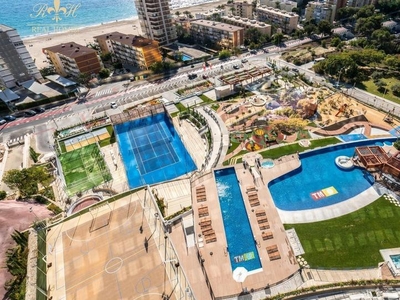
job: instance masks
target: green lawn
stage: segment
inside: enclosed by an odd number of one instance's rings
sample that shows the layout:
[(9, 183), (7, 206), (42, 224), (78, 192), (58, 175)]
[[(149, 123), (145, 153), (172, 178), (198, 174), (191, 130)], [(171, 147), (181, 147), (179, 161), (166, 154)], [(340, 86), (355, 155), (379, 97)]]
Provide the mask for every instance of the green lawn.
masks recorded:
[(60, 160), (67, 186), (68, 194), (73, 195), (79, 192), (88, 190), (112, 179), (111, 175), (96, 143), (63, 154), (60, 156)]
[(385, 98), (396, 103), (400, 104), (400, 97), (395, 96), (391, 91), (391, 86), (395, 84), (400, 84), (400, 80), (396, 78), (383, 78), (382, 80), (388, 84), (385, 96), (382, 92), (378, 91), (377, 87), (374, 83), (372, 79), (363, 82), (357, 85), (357, 87), (375, 95)]
[(379, 249), (400, 247), (400, 208), (381, 197), (373, 203), (353, 213), (337, 218), (320, 222), (303, 224), (286, 224), (285, 229), (294, 228), (306, 253), (303, 256), (311, 267), (340, 268), (338, 269), (351, 268), (359, 268), (376, 267), (383, 259), (379, 253)]

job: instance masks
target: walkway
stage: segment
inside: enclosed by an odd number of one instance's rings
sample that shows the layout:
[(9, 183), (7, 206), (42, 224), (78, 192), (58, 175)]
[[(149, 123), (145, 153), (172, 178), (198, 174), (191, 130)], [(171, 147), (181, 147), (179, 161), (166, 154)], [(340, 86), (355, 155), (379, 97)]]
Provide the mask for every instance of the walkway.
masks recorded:
[(354, 123), (349, 123), (335, 130), (327, 130), (323, 128), (318, 128), (313, 131), (313, 133), (324, 136), (333, 136), (337, 135), (344, 134), (358, 128), (362, 127), (366, 128), (364, 130), (364, 135), (367, 136), (371, 136), (372, 128), (373, 127), (389, 131), (389, 130), (393, 129), (393, 127), (389, 125), (385, 126), (380, 124), (373, 124), (369, 122), (352, 122)]

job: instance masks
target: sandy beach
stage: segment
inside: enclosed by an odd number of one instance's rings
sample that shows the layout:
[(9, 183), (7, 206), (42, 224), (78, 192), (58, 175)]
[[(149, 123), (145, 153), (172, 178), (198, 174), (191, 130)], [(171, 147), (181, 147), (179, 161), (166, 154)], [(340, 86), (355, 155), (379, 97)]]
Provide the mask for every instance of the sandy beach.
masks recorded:
[[(43, 48), (49, 47), (63, 43), (67, 43), (72, 41), (84, 45), (94, 42), (93, 36), (96, 36), (105, 33), (116, 31), (127, 34), (141, 35), (142, 33), (139, 23), (139, 21), (138, 18), (127, 20), (122, 20), (84, 28), (78, 28), (73, 30), (60, 33), (49, 34), (35, 37), (30, 37), (23, 40), (28, 50), (35, 62), (38, 68), (40, 69), (48, 65), (45, 56), (42, 51)], [(197, 12), (205, 12), (218, 6), (219, 5), (226, 4), (226, 0), (211, 3), (207, 3), (199, 5), (172, 10), (172, 14), (175, 15), (176, 10), (182, 13), (185, 11), (190, 11), (193, 16)]]

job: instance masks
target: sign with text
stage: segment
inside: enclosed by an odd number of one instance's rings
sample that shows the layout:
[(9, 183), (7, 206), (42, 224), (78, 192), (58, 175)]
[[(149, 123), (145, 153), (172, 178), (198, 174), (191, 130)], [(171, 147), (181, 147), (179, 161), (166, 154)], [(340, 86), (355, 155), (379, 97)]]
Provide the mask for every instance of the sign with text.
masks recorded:
[(314, 192), (310, 194), (312, 199), (316, 201), (320, 200), (327, 197), (337, 194), (339, 192), (332, 186), (327, 188), (326, 188), (319, 191)]

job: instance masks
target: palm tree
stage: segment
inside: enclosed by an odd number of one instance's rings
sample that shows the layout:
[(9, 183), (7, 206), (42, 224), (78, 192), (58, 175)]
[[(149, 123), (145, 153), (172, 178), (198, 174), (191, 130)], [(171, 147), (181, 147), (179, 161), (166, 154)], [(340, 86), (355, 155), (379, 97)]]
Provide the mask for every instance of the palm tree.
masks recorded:
[(179, 17), (181, 13), (179, 12), (181, 11), (176, 11), (175, 14), (178, 18)]
[(190, 15), (190, 11), (187, 11), (187, 10), (182, 13), (185, 15), (188, 19)]

